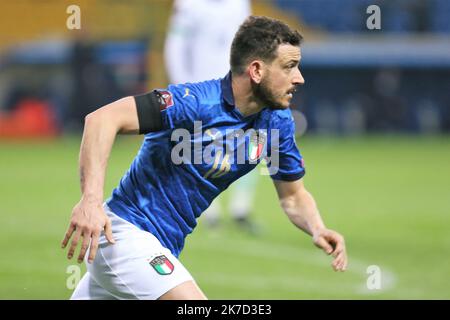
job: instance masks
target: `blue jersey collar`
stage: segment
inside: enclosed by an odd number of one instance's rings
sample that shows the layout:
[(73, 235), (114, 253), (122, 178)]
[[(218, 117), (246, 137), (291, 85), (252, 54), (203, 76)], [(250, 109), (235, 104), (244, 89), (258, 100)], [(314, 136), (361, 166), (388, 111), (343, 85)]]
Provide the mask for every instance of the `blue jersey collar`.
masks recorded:
[(260, 112), (250, 115), (251, 116), (244, 117), (236, 107), (233, 93), (232, 88), (232, 74), (230, 70), (227, 75), (223, 78), (222, 77), (221, 82), (222, 96), (226, 106), (230, 108), (231, 112), (235, 114), (239, 119), (244, 120), (250, 120), (254, 119), (259, 116)]
[(230, 106), (234, 107), (235, 103), (232, 88), (232, 77), (231, 70), (221, 81), (221, 83), (222, 95), (225, 102)]

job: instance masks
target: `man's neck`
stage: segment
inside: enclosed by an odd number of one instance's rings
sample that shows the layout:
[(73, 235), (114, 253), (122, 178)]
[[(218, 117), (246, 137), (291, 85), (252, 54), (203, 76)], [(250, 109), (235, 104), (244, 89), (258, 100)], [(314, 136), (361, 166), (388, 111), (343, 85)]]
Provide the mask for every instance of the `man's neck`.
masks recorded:
[(232, 76), (232, 90), (236, 107), (244, 117), (246, 117), (259, 112), (265, 107), (256, 100), (252, 93), (251, 80), (245, 77), (241, 76)]

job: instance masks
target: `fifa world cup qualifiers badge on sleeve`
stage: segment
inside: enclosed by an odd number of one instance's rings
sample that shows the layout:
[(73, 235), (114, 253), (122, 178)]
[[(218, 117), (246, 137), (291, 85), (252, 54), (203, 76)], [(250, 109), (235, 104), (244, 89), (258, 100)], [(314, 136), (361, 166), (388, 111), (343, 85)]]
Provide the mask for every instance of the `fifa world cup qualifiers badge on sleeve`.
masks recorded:
[(174, 100), (171, 92), (166, 90), (160, 89), (156, 90), (153, 91), (158, 95), (160, 104), (160, 111), (162, 111), (174, 105)]

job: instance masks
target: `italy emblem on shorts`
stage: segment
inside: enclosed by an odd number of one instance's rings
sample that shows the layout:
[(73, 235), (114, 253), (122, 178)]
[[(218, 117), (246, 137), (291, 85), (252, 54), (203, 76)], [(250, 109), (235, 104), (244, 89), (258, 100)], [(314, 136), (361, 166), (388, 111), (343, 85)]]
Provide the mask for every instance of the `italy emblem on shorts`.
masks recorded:
[(161, 255), (156, 257), (149, 262), (150, 264), (155, 270), (158, 274), (163, 275), (169, 275), (173, 272), (174, 268), (174, 266), (168, 259), (165, 255)]
[(250, 162), (253, 162), (258, 160), (261, 156), (263, 152), (265, 146), (266, 140), (266, 136), (262, 133), (255, 131), (250, 137), (248, 152), (248, 157)]

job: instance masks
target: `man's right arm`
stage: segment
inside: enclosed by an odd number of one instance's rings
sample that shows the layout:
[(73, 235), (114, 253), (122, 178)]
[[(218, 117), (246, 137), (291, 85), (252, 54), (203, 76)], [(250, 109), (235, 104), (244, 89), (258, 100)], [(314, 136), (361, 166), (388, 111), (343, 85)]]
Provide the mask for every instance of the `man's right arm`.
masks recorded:
[(166, 90), (157, 90), (141, 95), (121, 99), (105, 106), (88, 115), (85, 119), (85, 126), (80, 151), (79, 163), (80, 171), (80, 179), (82, 195), (80, 202), (74, 207), (70, 223), (62, 243), (64, 249), (72, 238), (67, 258), (71, 259), (79, 242), (83, 243), (78, 258), (79, 263), (83, 260), (87, 250), (90, 248), (88, 262), (93, 262), (98, 246), (98, 241), (103, 229), (107, 239), (110, 243), (114, 242), (111, 230), (110, 221), (103, 209), (103, 199), (104, 183), (108, 159), (116, 134), (144, 134), (164, 130), (189, 127), (199, 118), (198, 109), (198, 99), (193, 95), (188, 99), (183, 98), (183, 88), (170, 87)]
[(139, 121), (135, 97), (126, 97), (105, 106), (86, 116), (84, 129), (79, 158), (80, 181), (82, 197), (80, 201), (73, 209), (70, 223), (62, 243), (62, 248), (66, 247), (72, 236), (72, 240), (67, 258), (71, 259), (79, 242), (82, 241), (78, 262), (82, 262), (88, 248), (91, 247), (88, 262), (92, 262), (95, 257), (98, 246), (98, 241), (102, 231), (105, 230), (105, 235), (110, 243), (114, 243), (110, 221), (103, 209), (103, 201), (104, 183), (108, 159), (114, 141), (117, 134), (139, 134)]
[(105, 106), (87, 115), (85, 119), (85, 126), (81, 145), (79, 162), (81, 191), (83, 195), (89, 198), (102, 201), (103, 197), (103, 186), (106, 171), (107, 163), (113, 143), (117, 134), (139, 134), (139, 124), (135, 101), (133, 97), (126, 97)]

